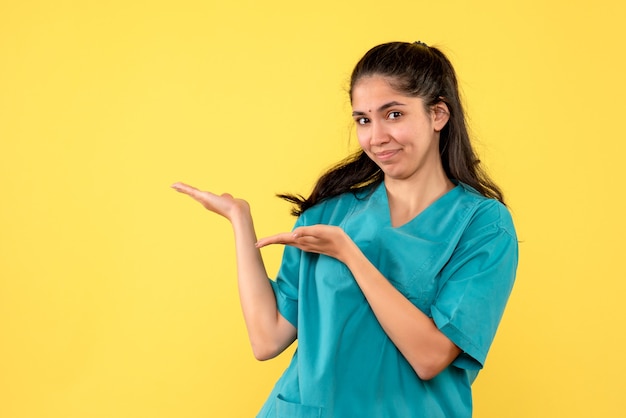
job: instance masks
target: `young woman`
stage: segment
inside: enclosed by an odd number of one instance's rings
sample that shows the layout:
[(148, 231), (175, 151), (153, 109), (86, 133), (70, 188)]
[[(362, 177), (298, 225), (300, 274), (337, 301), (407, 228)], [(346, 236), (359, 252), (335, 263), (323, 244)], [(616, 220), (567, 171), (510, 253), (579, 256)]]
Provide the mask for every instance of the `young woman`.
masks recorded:
[[(298, 350), (258, 416), (300, 418), (329, 417), (470, 417), (472, 413), (471, 384), (484, 363), (514, 281), (518, 255), (515, 229), (499, 188), (483, 173), (470, 143), (453, 66), (439, 50), (422, 43), (394, 42), (373, 47), (357, 64), (351, 76), (350, 95), (360, 150), (321, 177), (308, 199), (292, 195), (281, 196), (295, 204), (294, 214), (299, 216), (293, 231), (257, 240), (248, 203), (226, 194), (220, 196), (179, 183), (172, 186), (230, 221), (235, 235), (240, 299), (253, 351), (258, 360), (273, 358), (298, 339)], [(275, 281), (268, 280), (258, 248), (272, 244), (285, 244), (283, 260)]]

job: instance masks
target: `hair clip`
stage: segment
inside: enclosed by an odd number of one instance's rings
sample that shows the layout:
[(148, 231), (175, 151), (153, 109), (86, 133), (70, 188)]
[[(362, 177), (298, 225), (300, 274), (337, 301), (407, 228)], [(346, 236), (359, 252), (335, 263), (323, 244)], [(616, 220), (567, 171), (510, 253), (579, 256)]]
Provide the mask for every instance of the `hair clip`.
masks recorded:
[(419, 45), (427, 47), (429, 46), (425, 43), (421, 41), (416, 41), (412, 44)]

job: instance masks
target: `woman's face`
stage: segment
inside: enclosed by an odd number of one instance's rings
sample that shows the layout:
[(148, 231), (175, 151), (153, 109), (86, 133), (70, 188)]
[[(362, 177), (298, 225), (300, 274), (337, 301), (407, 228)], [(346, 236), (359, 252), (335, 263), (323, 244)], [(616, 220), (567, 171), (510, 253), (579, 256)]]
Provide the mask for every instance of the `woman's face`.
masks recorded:
[(385, 179), (403, 180), (429, 176), (429, 174), (442, 169), (439, 151), (439, 133), (447, 122), (449, 115), (446, 105), (440, 102), (427, 112), (421, 98), (407, 96), (392, 88), (388, 78), (375, 75), (362, 78), (352, 88), (352, 99), (353, 117), (356, 123), (356, 131), (359, 143), (364, 151), (381, 169), (385, 175)]

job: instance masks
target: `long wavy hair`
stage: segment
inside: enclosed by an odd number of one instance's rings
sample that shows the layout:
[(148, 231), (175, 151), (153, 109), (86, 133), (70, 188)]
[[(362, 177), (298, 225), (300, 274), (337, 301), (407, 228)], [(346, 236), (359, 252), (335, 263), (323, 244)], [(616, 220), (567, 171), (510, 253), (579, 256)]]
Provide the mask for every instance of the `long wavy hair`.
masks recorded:
[[(447, 105), (450, 115), (448, 122), (440, 133), (439, 149), (443, 167), (448, 178), (467, 184), (486, 197), (496, 199), (504, 204), (503, 193), (483, 169), (470, 141), (465, 115), (459, 93), (457, 78), (452, 65), (446, 56), (438, 49), (422, 43), (391, 42), (376, 46), (367, 52), (356, 65), (350, 79), (350, 99), (355, 86), (363, 77), (382, 76), (390, 80), (392, 87), (399, 92), (408, 96), (421, 98), (427, 110), (438, 103), (443, 102)], [(317, 181), (309, 197), (305, 198), (301, 195), (279, 194), (278, 196), (294, 204), (292, 214), (297, 217), (309, 208), (326, 199), (348, 192), (357, 192), (374, 186), (383, 181), (384, 175), (378, 166), (361, 150), (341, 161), (324, 173)]]

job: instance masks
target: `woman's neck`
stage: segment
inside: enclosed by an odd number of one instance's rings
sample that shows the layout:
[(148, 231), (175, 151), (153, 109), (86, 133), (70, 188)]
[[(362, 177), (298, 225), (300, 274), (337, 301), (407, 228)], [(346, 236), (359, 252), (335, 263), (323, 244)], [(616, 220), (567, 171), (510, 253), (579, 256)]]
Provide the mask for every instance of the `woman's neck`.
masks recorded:
[(387, 194), (391, 219), (393, 226), (399, 226), (404, 224), (414, 218), (431, 204), (449, 191), (455, 187), (454, 183), (446, 176), (444, 170), (436, 175), (430, 175), (426, 177), (402, 180), (385, 178), (384, 182)]

